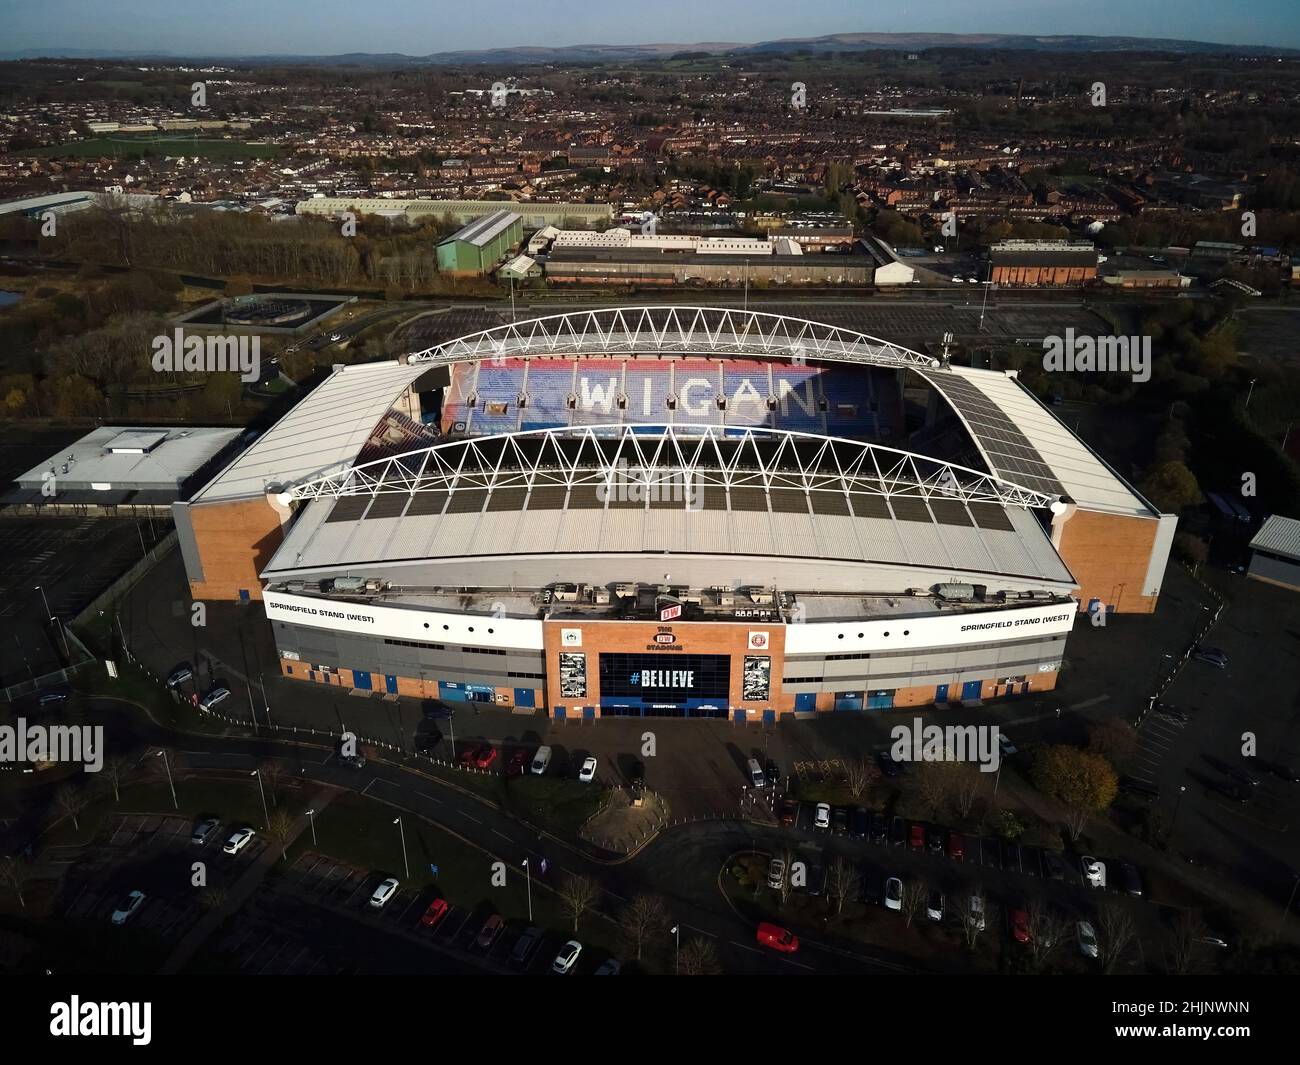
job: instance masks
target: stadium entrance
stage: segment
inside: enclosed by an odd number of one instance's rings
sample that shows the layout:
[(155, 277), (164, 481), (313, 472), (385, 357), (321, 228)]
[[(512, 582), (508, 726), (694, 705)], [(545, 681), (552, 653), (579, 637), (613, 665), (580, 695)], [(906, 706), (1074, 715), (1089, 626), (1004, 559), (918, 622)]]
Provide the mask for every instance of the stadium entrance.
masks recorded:
[(599, 657), (601, 713), (619, 716), (691, 717), (726, 717), (729, 697), (731, 660), (729, 655), (603, 653)]

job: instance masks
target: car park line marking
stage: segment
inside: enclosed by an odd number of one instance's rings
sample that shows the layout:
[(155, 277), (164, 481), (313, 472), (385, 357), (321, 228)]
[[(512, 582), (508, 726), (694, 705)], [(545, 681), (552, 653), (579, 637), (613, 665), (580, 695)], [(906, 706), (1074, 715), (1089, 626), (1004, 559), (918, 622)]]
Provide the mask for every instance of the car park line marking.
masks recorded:
[(497, 829), (491, 830), (497, 835), (508, 842), (513, 842), (510, 837), (506, 835)]
[(1099, 695), (1067, 706), (1067, 709), (1074, 711), (1082, 710), (1107, 701), (1110, 699), (1110, 694), (1104, 693)]
[(464, 817), (473, 822), (481, 825), (482, 821), (465, 812), (466, 811), (460, 811)]

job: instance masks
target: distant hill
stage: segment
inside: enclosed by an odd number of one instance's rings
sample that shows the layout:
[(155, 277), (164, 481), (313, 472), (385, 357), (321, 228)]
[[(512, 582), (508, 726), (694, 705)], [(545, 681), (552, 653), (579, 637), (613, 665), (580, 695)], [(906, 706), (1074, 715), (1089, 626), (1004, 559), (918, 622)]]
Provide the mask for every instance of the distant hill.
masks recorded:
[(717, 42), (631, 44), (589, 44), (558, 47), (517, 46), (483, 50), (444, 52), (421, 56), (398, 54), (351, 53), (332, 55), (271, 54), (251, 56), (219, 55), (186, 55), (151, 52), (102, 51), (52, 48), (0, 51), (0, 59), (67, 58), (107, 58), (240, 60), (245, 62), (391, 66), (445, 65), (523, 65), (629, 61), (668, 58), (680, 54), (737, 55), (819, 54), (879, 50), (922, 51), (928, 49), (1019, 50), (1046, 52), (1158, 52), (1185, 55), (1300, 55), (1300, 49), (1149, 38), (1070, 35), (958, 34), (934, 33), (841, 33), (809, 38), (791, 38), (755, 43)]

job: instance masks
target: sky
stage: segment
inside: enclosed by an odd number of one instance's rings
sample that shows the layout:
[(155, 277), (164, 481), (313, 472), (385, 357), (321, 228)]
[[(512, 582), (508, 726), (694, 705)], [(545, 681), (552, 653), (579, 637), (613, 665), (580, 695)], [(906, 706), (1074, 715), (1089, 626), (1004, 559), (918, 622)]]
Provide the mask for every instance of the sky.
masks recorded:
[(1300, 2), (1296, 0), (1160, 0), (1154, 4), (1127, 0), (689, 0), (363, 0), (0, 0), (0, 49), (7, 53), (40, 48), (236, 56), (278, 53), (312, 55), (360, 52), (424, 55), (435, 52), (533, 45), (729, 42), (742, 43), (844, 32), (909, 32), (1063, 34), (1152, 37), (1300, 48)]

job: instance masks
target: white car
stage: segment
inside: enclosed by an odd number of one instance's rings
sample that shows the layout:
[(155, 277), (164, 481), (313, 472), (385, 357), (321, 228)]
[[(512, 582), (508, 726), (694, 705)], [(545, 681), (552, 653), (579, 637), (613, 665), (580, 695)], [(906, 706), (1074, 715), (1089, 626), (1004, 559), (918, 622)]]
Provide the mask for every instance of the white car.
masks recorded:
[(942, 891), (934, 891), (929, 894), (927, 905), (927, 917), (931, 920), (937, 922), (942, 922), (944, 917), (945, 907), (945, 897)]
[(369, 907), (377, 909), (381, 909), (392, 898), (396, 891), (399, 883), (396, 878), (390, 877), (381, 882), (375, 889), (369, 900)]
[(112, 924), (119, 926), (124, 925), (142, 906), (146, 897), (144, 893), (138, 890), (132, 890), (118, 909), (114, 911), (111, 917)]
[(598, 762), (595, 757), (587, 757), (584, 761), (580, 770), (578, 779), (585, 783), (593, 781), (596, 771)]
[(1083, 874), (1089, 885), (1095, 888), (1105, 889), (1107, 881), (1105, 864), (1093, 857), (1085, 855), (1080, 860)]
[(772, 858), (769, 864), (767, 881), (768, 887), (774, 890), (779, 890), (784, 886), (786, 877), (786, 862), (780, 858)]
[(230, 690), (224, 687), (218, 687), (210, 691), (199, 704), (201, 709), (205, 711), (210, 711), (216, 706), (223, 702), (231, 696)]
[(974, 894), (969, 899), (967, 920), (970, 925), (978, 931), (984, 931), (986, 926), (984, 900), (980, 895)]
[(885, 885), (884, 904), (886, 909), (901, 911), (902, 905), (902, 881), (898, 878), (892, 877), (887, 880)]
[(1081, 953), (1086, 957), (1097, 958), (1099, 953), (1098, 941), (1093, 926), (1087, 921), (1079, 920), (1076, 927), (1079, 945)]
[(336, 332), (331, 334), (329, 338), (331, 342), (337, 342), (342, 339), (341, 333)]
[(964, 279), (959, 276), (953, 276), (951, 279), (951, 283), (964, 283)]
[(568, 974), (575, 964), (582, 950), (582, 944), (575, 940), (570, 940), (561, 948), (552, 965), (552, 973), (561, 975)]
[(998, 739), (1000, 751), (1002, 756), (1010, 756), (1016, 754), (1018, 750), (1005, 734), (999, 732)]
[(230, 836), (223, 848), (224, 854), (235, 855), (241, 852), (250, 842), (256, 833), (253, 829), (246, 827), (238, 830)]
[(831, 809), (829, 804), (823, 802), (816, 805), (814, 820), (814, 827), (819, 830), (829, 830), (831, 821)]

